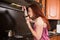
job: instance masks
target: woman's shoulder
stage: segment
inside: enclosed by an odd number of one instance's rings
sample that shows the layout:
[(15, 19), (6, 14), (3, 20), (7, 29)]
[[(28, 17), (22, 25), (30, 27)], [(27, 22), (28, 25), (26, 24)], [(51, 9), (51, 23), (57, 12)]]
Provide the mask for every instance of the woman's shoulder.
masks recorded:
[(37, 24), (42, 26), (44, 27), (48, 26), (47, 25), (44, 21), (42, 17), (38, 17), (36, 20), (36, 22)]
[(43, 22), (43, 21), (42, 17), (38, 17), (36, 20), (36, 21)]

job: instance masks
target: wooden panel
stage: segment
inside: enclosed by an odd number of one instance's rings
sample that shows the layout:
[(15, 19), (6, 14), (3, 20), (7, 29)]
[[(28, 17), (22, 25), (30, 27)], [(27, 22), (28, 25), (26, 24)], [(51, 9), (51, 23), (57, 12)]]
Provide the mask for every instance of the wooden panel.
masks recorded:
[(59, 20), (60, 18), (59, 9), (60, 11), (59, 6), (59, 4), (60, 0), (47, 0), (46, 7), (46, 16), (48, 19), (52, 19)]
[[(59, 16), (60, 16), (60, 0), (59, 0)], [(60, 18), (60, 17), (59, 17)]]
[(58, 36), (55, 36), (55, 35), (51, 37), (50, 40), (57, 40)]
[(45, 0), (42, 0), (42, 11), (44, 14), (45, 16)]
[(60, 36), (58, 36), (57, 40), (60, 40)]
[(54, 35), (49, 39), (52, 40), (60, 40), (60, 36), (56, 35)]

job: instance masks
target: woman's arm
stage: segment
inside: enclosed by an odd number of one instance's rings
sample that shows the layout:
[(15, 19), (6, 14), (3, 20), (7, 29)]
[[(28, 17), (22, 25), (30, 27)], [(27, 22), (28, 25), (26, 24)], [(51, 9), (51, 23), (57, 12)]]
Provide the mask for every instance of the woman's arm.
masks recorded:
[(37, 35), (35, 31), (33, 29), (30, 23), (29, 18), (30, 17), (26, 17), (26, 22), (28, 26), (34, 37), (38, 36)]
[[(36, 33), (31, 26), (29, 17), (25, 17), (26, 21), (27, 24), (29, 28), (32, 33), (33, 36), (36, 37), (37, 37), (37, 34)], [(23, 15), (28, 16), (27, 11), (25, 5), (23, 8), (25, 11), (24, 10), (25, 14)]]
[(35, 23), (36, 28), (37, 38), (39, 40), (40, 40), (43, 32), (44, 24), (44, 23), (41, 17), (38, 17)]
[(27, 24), (29, 28), (32, 33), (33, 36), (37, 38), (37, 40), (39, 40), (41, 38), (43, 29), (44, 28), (40, 25), (41, 23), (39, 18), (36, 22), (36, 31), (32, 30), (34, 29), (32, 28), (30, 23), (28, 19), (30, 18), (28, 16), (26, 19)]

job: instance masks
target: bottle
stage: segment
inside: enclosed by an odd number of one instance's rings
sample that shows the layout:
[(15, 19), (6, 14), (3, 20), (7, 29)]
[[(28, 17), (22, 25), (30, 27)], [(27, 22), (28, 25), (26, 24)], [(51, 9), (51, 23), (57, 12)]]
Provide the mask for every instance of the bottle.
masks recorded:
[(8, 37), (12, 37), (12, 30), (9, 30), (8, 35)]

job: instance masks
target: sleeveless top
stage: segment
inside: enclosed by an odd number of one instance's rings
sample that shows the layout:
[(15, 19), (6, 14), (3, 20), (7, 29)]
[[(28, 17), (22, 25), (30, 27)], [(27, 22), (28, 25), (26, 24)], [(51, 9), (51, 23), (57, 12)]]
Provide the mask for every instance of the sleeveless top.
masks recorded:
[[(42, 36), (41, 36), (40, 40), (49, 40), (48, 33), (47, 27), (45, 28), (43, 28)], [(33, 26), (34, 32), (36, 28), (36, 27), (34, 24)], [(34, 40), (38, 40), (35, 38), (34, 36)]]

